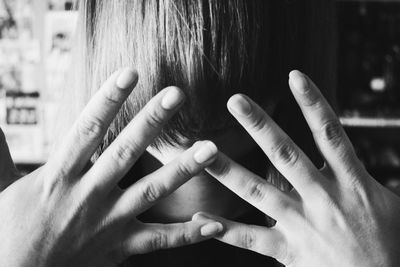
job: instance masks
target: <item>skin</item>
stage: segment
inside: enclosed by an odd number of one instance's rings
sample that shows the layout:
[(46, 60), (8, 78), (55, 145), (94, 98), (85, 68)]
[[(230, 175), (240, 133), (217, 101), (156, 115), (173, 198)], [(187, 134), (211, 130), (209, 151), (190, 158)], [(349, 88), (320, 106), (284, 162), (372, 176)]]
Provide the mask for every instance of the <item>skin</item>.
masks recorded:
[[(158, 203), (150, 209), (146, 214), (151, 216), (151, 220), (159, 222), (177, 222), (191, 220), (192, 216), (199, 211), (204, 211), (208, 212), (231, 219), (237, 219), (254, 208), (249, 205), (217, 181), (207, 172), (203, 171), (196, 175), (169, 196)], [(207, 136), (207, 138), (217, 145), (218, 149), (221, 150), (231, 158), (240, 161), (245, 164), (242, 159), (254, 154), (252, 151), (256, 146), (246, 132), (242, 131), (238, 128), (234, 128), (220, 133)], [(143, 167), (150, 170), (166, 164), (178, 156), (185, 151), (185, 147), (175, 146), (164, 146), (158, 149), (150, 147), (146, 148), (149, 153), (155, 160), (150, 159), (145, 163)]]
[(124, 176), (161, 130), (163, 126), (184, 101), (184, 94), (176, 87), (166, 88), (153, 98), (131, 122), (93, 165), (89, 165), (89, 161), (96, 148), (100, 143), (109, 125), (136, 84), (138, 77), (134, 70), (124, 69), (113, 74), (99, 90), (86, 107), (71, 130), (47, 163), (36, 171), (24, 177), (19, 177), (12, 161), (2, 131), (0, 142), (0, 238), (0, 266), (114, 266), (129, 256), (135, 254), (196, 243), (212, 237), (223, 229), (221, 223), (193, 221), (171, 224), (145, 224), (136, 219), (136, 216), (149, 208), (201, 171), (215, 159), (217, 152), (216, 146), (210, 141), (198, 142), (174, 160), (142, 179), (124, 191), (117, 186), (118, 181)]
[[(118, 182), (159, 132), (163, 124), (179, 106), (183, 97), (177, 88), (161, 91), (129, 125), (93, 166), (88, 166), (89, 159), (102, 138), (108, 125), (129, 93), (129, 85), (118, 86), (117, 74), (109, 80), (89, 104), (52, 159), (35, 172), (14, 182), (17, 177), (3, 136), (1, 144), (1, 156), (0, 231), (0, 266), (112, 266), (132, 254), (198, 242), (222, 232), (217, 238), (223, 242), (271, 256), (287, 266), (399, 266), (400, 198), (377, 183), (365, 170), (359, 161), (335, 114), (312, 82), (298, 71), (290, 74), (290, 86), (309, 124), (325, 162), (323, 169), (317, 169), (305, 155), (259, 106), (244, 96), (236, 95), (228, 103), (229, 109), (262, 149), (279, 171), (290, 181), (295, 190), (285, 194), (221, 153), (209, 142), (197, 144), (179, 157), (124, 191), (117, 187)], [(192, 222), (165, 225), (140, 223), (135, 217), (208, 166), (207, 171), (221, 183), (249, 203), (277, 221), (273, 228), (241, 224), (206, 213), (195, 214)], [(175, 91), (166, 103), (168, 108), (162, 108), (164, 96), (171, 90)]]
[(317, 169), (308, 158), (263, 110), (247, 97), (242, 95), (235, 95), (228, 101), (228, 109), (262, 149), (280, 173), (293, 185), (294, 189), (289, 194), (281, 191), (221, 153), (207, 171), (224, 185), (253, 206), (276, 220), (276, 225), (270, 228), (259, 226), (242, 224), (206, 213), (199, 213), (192, 217), (194, 221), (218, 220), (223, 223), (225, 231), (216, 238), (226, 243), (273, 257), (285, 265), (291, 267), (330, 266), (355, 266), (380, 267), (400, 266), (400, 198), (382, 186), (368, 174), (355, 154), (354, 150), (338, 119), (313, 82), (306, 76), (298, 71), (290, 72), (289, 84), (293, 94), (299, 104), (312, 132), (317, 146), (325, 161), (323, 168)]

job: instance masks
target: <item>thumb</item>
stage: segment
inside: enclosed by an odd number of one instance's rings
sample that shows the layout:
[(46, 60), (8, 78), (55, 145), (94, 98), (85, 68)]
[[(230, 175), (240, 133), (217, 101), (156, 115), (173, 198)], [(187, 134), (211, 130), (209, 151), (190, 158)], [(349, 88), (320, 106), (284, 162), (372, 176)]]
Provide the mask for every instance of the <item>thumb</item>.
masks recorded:
[(2, 191), (20, 177), (11, 157), (9, 149), (6, 140), (5, 136), (2, 130), (0, 128), (0, 192)]

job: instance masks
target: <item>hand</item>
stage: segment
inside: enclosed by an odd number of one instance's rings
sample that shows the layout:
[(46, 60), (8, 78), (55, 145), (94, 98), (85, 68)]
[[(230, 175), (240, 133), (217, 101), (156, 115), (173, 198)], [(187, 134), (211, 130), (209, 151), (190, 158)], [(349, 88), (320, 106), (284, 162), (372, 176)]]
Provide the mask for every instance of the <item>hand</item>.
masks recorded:
[[(89, 161), (103, 137), (109, 125), (136, 84), (137, 73), (127, 68), (112, 75), (88, 104), (59, 148), (44, 166), (6, 187), (0, 194), (0, 266), (112, 266), (133, 254), (149, 252), (153, 250), (179, 246), (201, 241), (214, 235), (221, 230), (222, 225), (218, 223), (190, 222), (166, 225), (156, 224), (146, 224), (137, 220), (136, 216), (176, 189), (190, 178), (198, 173), (213, 160), (218, 150), (212, 142), (199, 142), (182, 154), (179, 158), (140, 180), (124, 191), (116, 185), (159, 133), (163, 125), (174, 113), (184, 101), (184, 95), (179, 89), (172, 87), (163, 90), (150, 101), (91, 167)], [(1, 153), (9, 156), (2, 163), (2, 179), (9, 181), (8, 174), (14, 174), (13, 167), (6, 144), (3, 140)]]
[(294, 143), (265, 113), (260, 107), (246, 97), (239, 95), (233, 96), (228, 103), (229, 110), (264, 151), (277, 170), (293, 185), (294, 189), (288, 193), (282, 192), (267, 182), (221, 154), (207, 170), (224, 185), (255, 207), (276, 220), (276, 225), (271, 228), (241, 224), (201, 212), (192, 218), (198, 221), (217, 220), (223, 223), (225, 230), (217, 239), (229, 244), (258, 252), (275, 258), (286, 266), (300, 267), (321, 266), (349, 267), (360, 266), (400, 266), (400, 198), (376, 182), (367, 172), (355, 154), (353, 148), (338, 119), (324, 98), (310, 79), (297, 70), (290, 73), (289, 85), (312, 131), (316, 143), (325, 161), (323, 169), (317, 169), (307, 157)]

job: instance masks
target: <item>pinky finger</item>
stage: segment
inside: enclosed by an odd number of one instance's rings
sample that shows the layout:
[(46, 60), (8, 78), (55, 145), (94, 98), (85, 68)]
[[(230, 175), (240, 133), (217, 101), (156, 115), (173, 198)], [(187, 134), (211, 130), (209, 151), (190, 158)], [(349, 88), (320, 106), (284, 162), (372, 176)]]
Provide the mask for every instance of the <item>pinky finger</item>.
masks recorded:
[(238, 247), (272, 257), (282, 262), (286, 249), (285, 250), (286, 244), (283, 234), (276, 229), (253, 225), (249, 225), (232, 221), (219, 217), (201, 212), (194, 215), (192, 219), (195, 221), (205, 221), (209, 220), (222, 222), (224, 229), (223, 233), (215, 237), (222, 242)]
[(210, 220), (204, 221), (191, 221), (183, 223), (163, 224), (148, 224), (142, 223), (136, 224), (133, 230), (128, 234), (126, 239), (121, 243), (121, 247), (119, 249), (119, 258), (123, 260), (123, 259), (136, 254), (143, 254), (158, 250), (167, 249), (184, 246), (197, 243), (214, 237), (218, 234), (223, 231), (223, 227), (221, 223)]

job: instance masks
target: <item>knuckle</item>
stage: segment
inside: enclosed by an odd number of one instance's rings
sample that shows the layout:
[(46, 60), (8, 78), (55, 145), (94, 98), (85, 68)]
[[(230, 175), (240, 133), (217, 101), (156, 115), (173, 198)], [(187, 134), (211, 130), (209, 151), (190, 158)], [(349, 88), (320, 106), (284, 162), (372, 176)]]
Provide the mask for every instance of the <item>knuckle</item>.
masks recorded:
[(321, 99), (318, 94), (315, 93), (314, 90), (307, 90), (306, 94), (304, 95), (307, 96), (303, 99), (302, 104), (307, 107), (310, 108), (315, 109), (313, 110), (321, 108), (323, 104)]
[(90, 116), (86, 116), (81, 119), (77, 126), (77, 130), (79, 135), (82, 136), (87, 137), (90, 139), (99, 138), (106, 129), (106, 127), (102, 121), (98, 118), (94, 116), (88, 117)]
[(231, 164), (228, 160), (222, 159), (218, 159), (220, 160), (215, 161), (212, 167), (213, 173), (218, 176), (220, 177), (224, 177), (228, 176), (231, 170)]
[(243, 231), (240, 237), (239, 243), (242, 248), (255, 251), (256, 245), (256, 237), (254, 231), (250, 229), (246, 230)]
[(257, 132), (262, 130), (264, 129), (266, 124), (266, 120), (265, 117), (260, 114), (254, 114), (256, 115), (252, 116), (252, 120), (250, 124), (250, 126), (252, 130)]
[(329, 141), (332, 145), (337, 146), (341, 143), (341, 141), (343, 134), (342, 127), (339, 121), (337, 120), (330, 120), (326, 122), (325, 122), (321, 128), (320, 133), (321, 138), (324, 140)]
[[(119, 90), (104, 90), (102, 94), (103, 97), (107, 103), (108, 104), (115, 105), (119, 105), (121, 101), (120, 100), (120, 95)], [(114, 87), (113, 89), (115, 89)]]
[(193, 171), (191, 167), (184, 163), (179, 163), (178, 165), (177, 163), (176, 171), (178, 176), (184, 178), (189, 177), (194, 175)]
[(150, 243), (150, 246), (151, 250), (155, 251), (156, 250), (160, 250), (167, 249), (169, 244), (167, 235), (165, 233), (159, 232), (154, 232), (152, 235)]
[(140, 153), (139, 145), (134, 141), (129, 141), (131, 142), (125, 142), (125, 144), (121, 144), (117, 145), (115, 149), (113, 154), (113, 158), (118, 162), (129, 162), (133, 161), (139, 157)]
[(299, 158), (299, 152), (298, 150), (290, 140), (286, 139), (286, 140), (282, 141), (275, 149), (273, 152), (273, 157), (281, 162), (282, 162), (287, 165), (295, 165)]
[(159, 185), (156, 185), (156, 184), (152, 182), (148, 182), (144, 187), (143, 192), (143, 198), (149, 203), (153, 203), (162, 198), (166, 195), (167, 190), (163, 186)]
[(165, 123), (164, 112), (161, 108), (157, 107), (156, 108), (146, 109), (145, 121), (148, 126), (153, 129), (157, 129), (163, 125)]
[(358, 158), (353, 149), (354, 148), (347, 148), (347, 149), (343, 151), (343, 158), (346, 157), (345, 159), (349, 162), (352, 162), (352, 164), (347, 164), (343, 167), (344, 171), (344, 173), (348, 176), (350, 180), (353, 179), (360, 181), (359, 177), (364, 177), (369, 175), (363, 162)]
[(183, 246), (188, 245), (193, 243), (192, 240), (193, 238), (191, 233), (185, 228), (183, 228), (179, 234), (179, 236), (177, 238), (175, 246)]
[(249, 182), (251, 183), (247, 186), (246, 195), (247, 197), (258, 202), (264, 200), (266, 194), (265, 185), (262, 183), (258, 182), (254, 183), (255, 182)]

